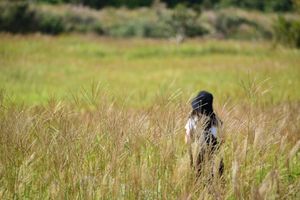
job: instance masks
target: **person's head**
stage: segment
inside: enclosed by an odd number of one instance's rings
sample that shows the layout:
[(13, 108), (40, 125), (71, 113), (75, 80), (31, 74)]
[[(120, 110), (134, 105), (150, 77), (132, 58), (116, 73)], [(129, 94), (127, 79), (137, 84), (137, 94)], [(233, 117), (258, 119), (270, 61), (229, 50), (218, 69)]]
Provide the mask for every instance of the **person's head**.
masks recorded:
[(196, 97), (194, 97), (191, 103), (192, 109), (193, 109), (192, 113), (197, 114), (201, 114), (209, 116), (210, 115), (213, 113), (213, 95), (210, 93), (206, 91), (200, 91)]

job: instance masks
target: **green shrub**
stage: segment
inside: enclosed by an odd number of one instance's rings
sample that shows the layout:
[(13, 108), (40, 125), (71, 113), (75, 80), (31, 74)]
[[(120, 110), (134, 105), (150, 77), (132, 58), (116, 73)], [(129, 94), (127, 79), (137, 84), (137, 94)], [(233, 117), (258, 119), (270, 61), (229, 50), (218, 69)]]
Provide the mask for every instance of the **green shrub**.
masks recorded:
[(60, 14), (50, 11), (41, 9), (39, 6), (32, 6), (28, 3), (24, 2), (18, 2), (14, 3), (2, 2), (0, 5), (0, 31), (6, 31), (14, 33), (21, 33), (40, 32), (48, 34), (58, 34), (64, 32), (95, 32), (99, 34), (103, 34), (103, 29), (98, 19), (94, 18), (90, 16), (80, 15), (80, 13), (71, 12), (68, 9), (66, 13)]
[[(266, 24), (266, 20), (262, 20), (246, 15), (234, 14), (237, 9), (229, 10), (214, 11), (206, 18), (202, 16), (201, 9), (191, 9), (184, 5), (178, 5), (175, 9), (170, 9), (163, 7), (155, 9), (151, 9), (145, 8), (133, 10), (125, 9), (116, 9), (112, 8), (99, 11), (90, 9), (85, 7), (78, 7), (67, 5), (63, 5), (55, 6), (39, 4), (31, 4), (23, 2), (0, 2), (0, 31), (16, 33), (25, 33), (40, 32), (48, 34), (57, 34), (65, 32), (81, 32), (79, 33), (93, 32), (103, 35), (107, 35), (117, 37), (133, 37), (168, 38), (173, 37), (180, 38), (201, 36), (211, 33), (229, 38), (249, 39), (266, 38), (271, 38), (272, 28)], [(279, 23), (278, 27), (274, 26), (277, 40), (283, 40), (278, 32), (284, 32), (280, 29), (287, 29), (293, 33), (292, 35), (288, 34), (290, 38), (297, 38), (298, 29), (297, 22), (292, 25), (286, 25), (286, 23)]]
[(200, 11), (196, 11), (191, 9), (188, 9), (184, 4), (180, 4), (176, 6), (176, 7), (173, 11), (170, 23), (176, 33), (181, 35), (190, 37), (201, 36), (209, 32), (208, 31), (208, 30), (204, 28), (200, 22), (199, 23)]
[(284, 44), (285, 45), (292, 47), (300, 48), (300, 20), (293, 20), (291, 19), (289, 20), (281, 16), (280, 15), (276, 21), (275, 21), (273, 26), (274, 36), (275, 42)]
[(34, 11), (31, 10), (28, 3), (20, 2), (19, 2), (12, 4), (4, 2), (0, 2), (0, 30), (3, 31), (7, 31), (15, 33), (20, 32), (24, 33), (29, 32), (31, 32), (35, 27), (34, 19), (35, 15)]
[(63, 16), (63, 21), (66, 32), (95, 32), (99, 34), (103, 34), (103, 29), (98, 19), (95, 18), (90, 16), (81, 15), (77, 13), (73, 13), (68, 11)]
[(62, 17), (55, 15), (47, 13), (36, 13), (34, 21), (36, 24), (36, 29), (33, 31), (38, 31), (43, 33), (52, 34), (58, 34), (64, 31), (64, 26), (62, 21)]
[(108, 35), (120, 37), (134, 37), (132, 36), (155, 38), (167, 38), (174, 37), (179, 34), (189, 37), (201, 36), (207, 33), (207, 30), (204, 28), (199, 20), (200, 16), (193, 11), (184, 6), (178, 6), (177, 8), (172, 10), (164, 9), (154, 12), (143, 12), (136, 12), (134, 16), (122, 13), (117, 14), (115, 13), (111, 15), (117, 16), (115, 20), (111, 25), (105, 28), (105, 33)]
[(63, 26), (61, 17), (55, 15), (51, 15), (51, 13), (45, 13), (39, 12), (30, 6), (30, 4), (25, 2), (9, 3), (0, 3), (0, 31), (7, 31), (15, 33), (28, 33), (37, 31), (50, 34), (56, 34), (65, 30)]
[(293, 1), (294, 0), (268, 0), (270, 1), (266, 1), (264, 6), (264, 10), (269, 11), (289, 11), (293, 10), (293, 8), (295, 4)]
[(143, 27), (139, 27), (139, 25), (136, 25), (136, 24), (129, 21), (128, 23), (124, 24), (123, 23), (121, 24), (114, 25), (108, 28), (106, 33), (109, 35), (117, 37), (128, 37), (135, 36), (139, 31), (143, 31)]
[[(274, 11), (291, 11), (295, 5), (297, 0), (238, 0), (159, 0), (164, 3), (169, 7), (173, 8), (180, 4), (184, 3), (188, 5), (189, 7), (193, 7), (197, 6), (205, 8), (228, 7), (240, 7), (248, 9), (255, 9), (265, 11), (263, 10)], [(52, 4), (65, 3), (78, 4), (87, 6), (98, 9), (110, 6), (119, 7), (125, 6), (129, 8), (146, 7), (150, 7), (153, 3), (153, 2), (158, 0), (34, 0), (37, 2), (51, 3)]]
[(246, 39), (253, 38), (266, 38), (271, 37), (271, 35), (270, 31), (266, 29), (261, 25), (254, 21), (250, 20), (246, 18), (235, 15), (221, 13), (217, 18), (215, 22), (215, 26), (216, 32), (222, 35), (227, 38), (242, 38)]
[(167, 38), (171, 37), (175, 35), (175, 31), (172, 26), (164, 21), (159, 21), (157, 22), (149, 23), (148, 26), (147, 35), (146, 35), (147, 37), (156, 38)]
[(239, 7), (247, 9), (252, 9), (264, 11), (292, 11), (295, 4), (293, 1), (294, 0), (219, 0), (221, 1), (217, 1), (215, 4), (220, 7)]
[(173, 28), (165, 21), (155, 21), (147, 19), (133, 19), (125, 22), (125, 21), (121, 23), (115, 24), (114, 25), (107, 28), (105, 32), (108, 36), (109, 35), (117, 37), (133, 37), (135, 36), (140, 37), (161, 38), (167, 38), (175, 35), (175, 32)]

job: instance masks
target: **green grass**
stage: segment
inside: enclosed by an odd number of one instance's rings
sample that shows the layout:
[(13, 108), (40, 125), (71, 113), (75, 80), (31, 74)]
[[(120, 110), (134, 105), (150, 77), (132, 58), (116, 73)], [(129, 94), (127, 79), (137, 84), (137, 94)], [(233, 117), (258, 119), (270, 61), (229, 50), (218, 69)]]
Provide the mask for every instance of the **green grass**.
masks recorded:
[[(155, 40), (100, 38), (95, 36), (65, 35), (54, 37), (39, 35), (31, 35), (27, 36), (0, 34), (0, 87), (3, 91), (0, 96), (0, 199), (7, 199), (199, 199), (298, 199), (300, 195), (300, 164), (299, 160), (300, 138), (299, 114), (300, 86), (300, 50), (287, 49), (264, 42), (253, 42), (206, 40), (191, 40), (179, 45), (167, 40)], [(215, 96), (214, 106), (224, 125), (220, 132), (220, 138), (225, 140), (216, 157), (224, 157), (225, 169), (223, 180), (216, 176), (210, 177), (212, 164), (208, 161), (205, 166), (206, 172), (195, 181), (195, 175), (189, 164), (187, 149), (184, 143), (184, 126), (190, 111), (189, 100), (200, 89), (210, 90)]]
[(81, 87), (88, 87), (93, 82), (101, 83), (110, 91), (111, 95), (117, 98), (126, 95), (132, 95), (128, 103), (132, 106), (139, 105), (145, 106), (154, 102), (156, 93), (167, 87), (180, 90), (185, 95), (190, 95), (203, 88), (212, 91), (221, 102), (228, 97), (239, 99), (243, 97), (243, 88), (240, 83), (256, 78), (258, 82), (268, 79), (265, 85), (266, 89), (270, 90), (267, 96), (276, 102), (287, 100), (299, 100), (300, 74), (300, 51), (287, 49), (275, 48), (270, 44), (262, 42), (253, 43), (249, 42), (192, 40), (180, 45), (164, 40), (150, 40), (132, 39), (128, 40), (100, 38), (95, 37), (69, 36), (52, 37), (42, 36), (19, 36), (1, 35), (0, 46), (0, 86), (4, 89), (18, 101), (24, 101), (28, 103), (45, 103), (51, 94), (61, 99), (65, 99), (73, 92), (78, 92)]

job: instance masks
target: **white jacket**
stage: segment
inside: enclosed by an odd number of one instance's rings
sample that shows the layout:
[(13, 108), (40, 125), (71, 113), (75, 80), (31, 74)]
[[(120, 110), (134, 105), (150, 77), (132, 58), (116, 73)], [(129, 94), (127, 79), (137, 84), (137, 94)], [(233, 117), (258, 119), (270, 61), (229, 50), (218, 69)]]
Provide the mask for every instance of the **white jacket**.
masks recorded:
[[(193, 142), (194, 137), (193, 133), (194, 134), (197, 128), (197, 124), (199, 120), (198, 116), (191, 116), (188, 120), (185, 126), (186, 134), (185, 139), (187, 144)], [(212, 126), (209, 130), (209, 134), (210, 134), (216, 138), (217, 138), (218, 133), (217, 135), (218, 130), (217, 126)]]

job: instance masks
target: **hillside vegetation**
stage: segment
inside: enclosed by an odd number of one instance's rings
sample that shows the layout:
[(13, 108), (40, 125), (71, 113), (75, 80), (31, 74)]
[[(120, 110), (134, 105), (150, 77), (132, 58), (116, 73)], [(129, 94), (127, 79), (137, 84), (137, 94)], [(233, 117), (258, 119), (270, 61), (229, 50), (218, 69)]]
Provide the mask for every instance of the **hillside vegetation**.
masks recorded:
[[(183, 6), (178, 6), (172, 10), (159, 5), (151, 8), (142, 8), (131, 10), (124, 8), (107, 8), (100, 10), (96, 10), (85, 7), (78, 7), (70, 5), (59, 5), (53, 6), (49, 5), (37, 4), (0, 2), (0, 31), (16, 33), (25, 33), (40, 32), (48, 34), (56, 34), (70, 32), (78, 32), (82, 33), (93, 32), (102, 35), (117, 37), (135, 37), (166, 38), (171, 38), (180, 35), (184, 37), (202, 37), (227, 38), (256, 39), (271, 39), (273, 34), (272, 26), (277, 18), (277, 14), (273, 13), (264, 13), (257, 11), (247, 11), (234, 8), (202, 11), (193, 9)], [(288, 13), (283, 15), (288, 19), (299, 19), (299, 15)]]
[(169, 7), (174, 7), (180, 4), (186, 5), (190, 7), (210, 8), (235, 7), (240, 7), (246, 9), (252, 9), (264, 11), (290, 11), (296, 9), (299, 5), (299, 0), (197, 0), (137, 0), (108, 0), (104, 1), (100, 0), (36, 0), (36, 2), (44, 2), (53, 4), (68, 3), (78, 5), (83, 5), (95, 8), (112, 7), (126, 7), (130, 8), (145, 7), (150, 7), (154, 4), (162, 4)]

